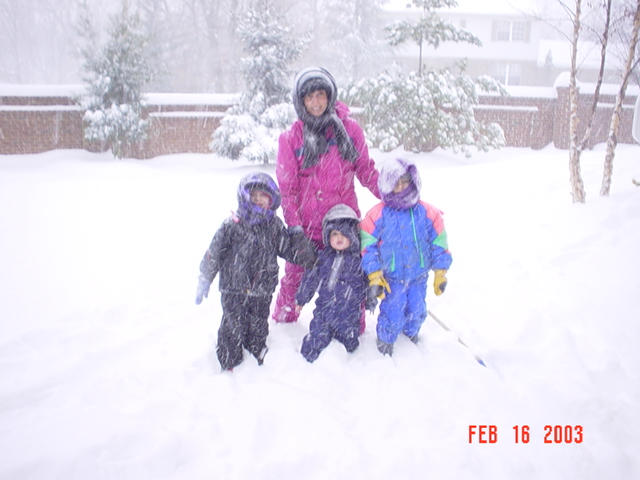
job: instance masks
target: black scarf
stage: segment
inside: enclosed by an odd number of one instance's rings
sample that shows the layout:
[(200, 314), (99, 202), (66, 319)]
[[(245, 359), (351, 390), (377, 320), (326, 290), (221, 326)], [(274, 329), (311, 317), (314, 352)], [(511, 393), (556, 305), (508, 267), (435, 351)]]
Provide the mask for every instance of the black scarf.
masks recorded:
[(305, 111), (302, 119), (303, 123), (303, 151), (304, 159), (302, 167), (309, 168), (317, 164), (321, 155), (327, 152), (328, 148), (327, 135), (327, 129), (332, 126), (338, 149), (342, 158), (347, 161), (354, 163), (358, 159), (359, 154), (347, 132), (342, 121), (333, 110), (331, 112), (327, 110), (324, 114), (319, 117), (315, 117), (309, 114)]

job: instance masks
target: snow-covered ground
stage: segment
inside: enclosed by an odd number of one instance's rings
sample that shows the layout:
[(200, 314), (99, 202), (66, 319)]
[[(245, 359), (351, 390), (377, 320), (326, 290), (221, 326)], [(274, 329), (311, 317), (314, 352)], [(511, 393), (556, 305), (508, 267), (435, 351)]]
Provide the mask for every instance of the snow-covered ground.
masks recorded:
[[(311, 317), (312, 306), (306, 306), (299, 324), (270, 325), (269, 352), (262, 368), (250, 357), (232, 373), (221, 373), (213, 350), (221, 313), (217, 288), (200, 307), (194, 304), (199, 262), (215, 230), (234, 206), (238, 178), (254, 168), (272, 173), (274, 168), (228, 162), (211, 155), (173, 155), (145, 161), (111, 159), (110, 155), (67, 150), (22, 156), (0, 156), (0, 478), (5, 479), (425, 479), (640, 479), (640, 248), (640, 189), (631, 183), (640, 177), (640, 146), (618, 146), (611, 197), (598, 197), (604, 153), (602, 145), (582, 156), (588, 197), (586, 205), (571, 204), (568, 181), (568, 152), (548, 148), (541, 151), (510, 148), (468, 159), (441, 151), (415, 156), (423, 179), (423, 198), (444, 210), (453, 260), (447, 292), (438, 299), (429, 291), (429, 308), (456, 333), (447, 332), (429, 317), (418, 346), (399, 338), (393, 358), (380, 356), (375, 347), (375, 319), (371, 315), (359, 349), (350, 356), (335, 342), (311, 365), (297, 352)], [(495, 425), (496, 443), (469, 442), (470, 425)], [(544, 444), (546, 424), (563, 434), (560, 444)], [(516, 443), (514, 426), (529, 426), (529, 443)], [(363, 210), (374, 204), (374, 197), (359, 189)], [(487, 369), (474, 360), (474, 353), (486, 361)], [(373, 153), (376, 160), (396, 154)]]

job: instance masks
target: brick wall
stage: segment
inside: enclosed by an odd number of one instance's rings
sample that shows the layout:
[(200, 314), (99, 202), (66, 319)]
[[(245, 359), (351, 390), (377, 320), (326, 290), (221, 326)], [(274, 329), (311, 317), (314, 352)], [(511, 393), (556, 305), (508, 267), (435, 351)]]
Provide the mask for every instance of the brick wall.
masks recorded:
[[(606, 141), (610, 126), (610, 122), (616, 98), (614, 94), (601, 94), (599, 100), (595, 115), (591, 134), (587, 146), (592, 146)], [(558, 97), (554, 122), (554, 129), (552, 139), (555, 146), (564, 149), (569, 148), (569, 88), (558, 88)], [(634, 143), (631, 133), (634, 106), (636, 99), (636, 95), (626, 95), (621, 114), (621, 120), (617, 137), (619, 143)], [(578, 94), (578, 138), (580, 142), (587, 126), (586, 119), (592, 108), (593, 96), (588, 94)]]
[[(74, 95), (0, 95), (0, 154), (21, 154), (36, 153), (56, 149), (84, 149), (97, 152), (105, 150), (105, 146), (83, 140), (83, 110), (74, 102)], [(150, 94), (143, 114), (150, 122), (147, 139), (141, 144), (132, 147), (126, 156), (137, 158), (150, 158), (159, 155), (177, 153), (208, 153), (211, 136), (235, 97), (227, 95)]]
[[(17, 154), (36, 153), (49, 150), (82, 148), (92, 151), (101, 151), (103, 146), (89, 143), (83, 140), (82, 127), (83, 112), (70, 95), (15, 95), (0, 97), (0, 154)], [(150, 127), (146, 141), (132, 149), (129, 156), (137, 158), (149, 158), (164, 154), (183, 153), (208, 153), (211, 136), (230, 104), (228, 97), (211, 95), (203, 102), (203, 96), (151, 94), (144, 114), (150, 119)], [(475, 110), (478, 120), (496, 122), (503, 128), (507, 146), (524, 147), (539, 149), (551, 144), (559, 148), (568, 149), (568, 87), (559, 87), (549, 95), (514, 95), (507, 97), (483, 96)], [(606, 141), (615, 95), (606, 94), (601, 96), (595, 119), (590, 145)], [(618, 143), (632, 143), (631, 128), (635, 95), (626, 95), (618, 137)], [(584, 119), (591, 106), (592, 94), (580, 94), (579, 99), (579, 118)], [(582, 133), (586, 126), (584, 121), (578, 124)]]
[(23, 106), (7, 107), (0, 109), (0, 154), (12, 154), (35, 153), (56, 149), (83, 148), (82, 121), (83, 113), (80, 108), (62, 105), (58, 106)]
[(557, 99), (546, 96), (535, 97), (529, 96), (510, 96), (506, 97), (492, 96), (485, 96), (480, 98), (479, 104), (475, 111), (476, 119), (498, 123), (503, 129), (507, 146), (522, 147), (529, 147), (535, 149), (540, 149), (551, 143), (556, 110)]
[(208, 153), (212, 134), (219, 125), (223, 114), (219, 113), (195, 115), (157, 115), (153, 114), (149, 117), (151, 122), (147, 140), (139, 157), (149, 158), (160, 155), (178, 153)]

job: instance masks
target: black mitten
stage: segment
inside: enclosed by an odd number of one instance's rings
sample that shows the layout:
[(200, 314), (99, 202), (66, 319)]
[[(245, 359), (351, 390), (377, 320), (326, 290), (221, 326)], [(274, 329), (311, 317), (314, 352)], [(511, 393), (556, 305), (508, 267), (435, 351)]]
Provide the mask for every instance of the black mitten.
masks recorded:
[(296, 263), (302, 266), (306, 269), (310, 269), (314, 266), (317, 256), (315, 249), (312, 243), (304, 234), (301, 228), (294, 228), (290, 230), (291, 247), (292, 245), (294, 263)]
[(373, 285), (368, 287), (367, 292), (367, 296), (365, 302), (365, 308), (371, 312), (374, 312), (378, 302), (378, 297), (383, 294), (384, 288), (380, 285)]

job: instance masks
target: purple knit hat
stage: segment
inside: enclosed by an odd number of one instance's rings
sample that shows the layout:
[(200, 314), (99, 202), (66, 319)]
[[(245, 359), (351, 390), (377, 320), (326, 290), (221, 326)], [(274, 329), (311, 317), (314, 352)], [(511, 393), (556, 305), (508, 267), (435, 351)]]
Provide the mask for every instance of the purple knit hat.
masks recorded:
[[(417, 168), (414, 163), (408, 160), (400, 158), (385, 161), (380, 170), (380, 174), (378, 180), (378, 186), (383, 200), (387, 206), (397, 209), (404, 209), (409, 208), (417, 204), (420, 198), (421, 180)], [(408, 172), (412, 183), (400, 193), (394, 193), (393, 190), (398, 180)]]

